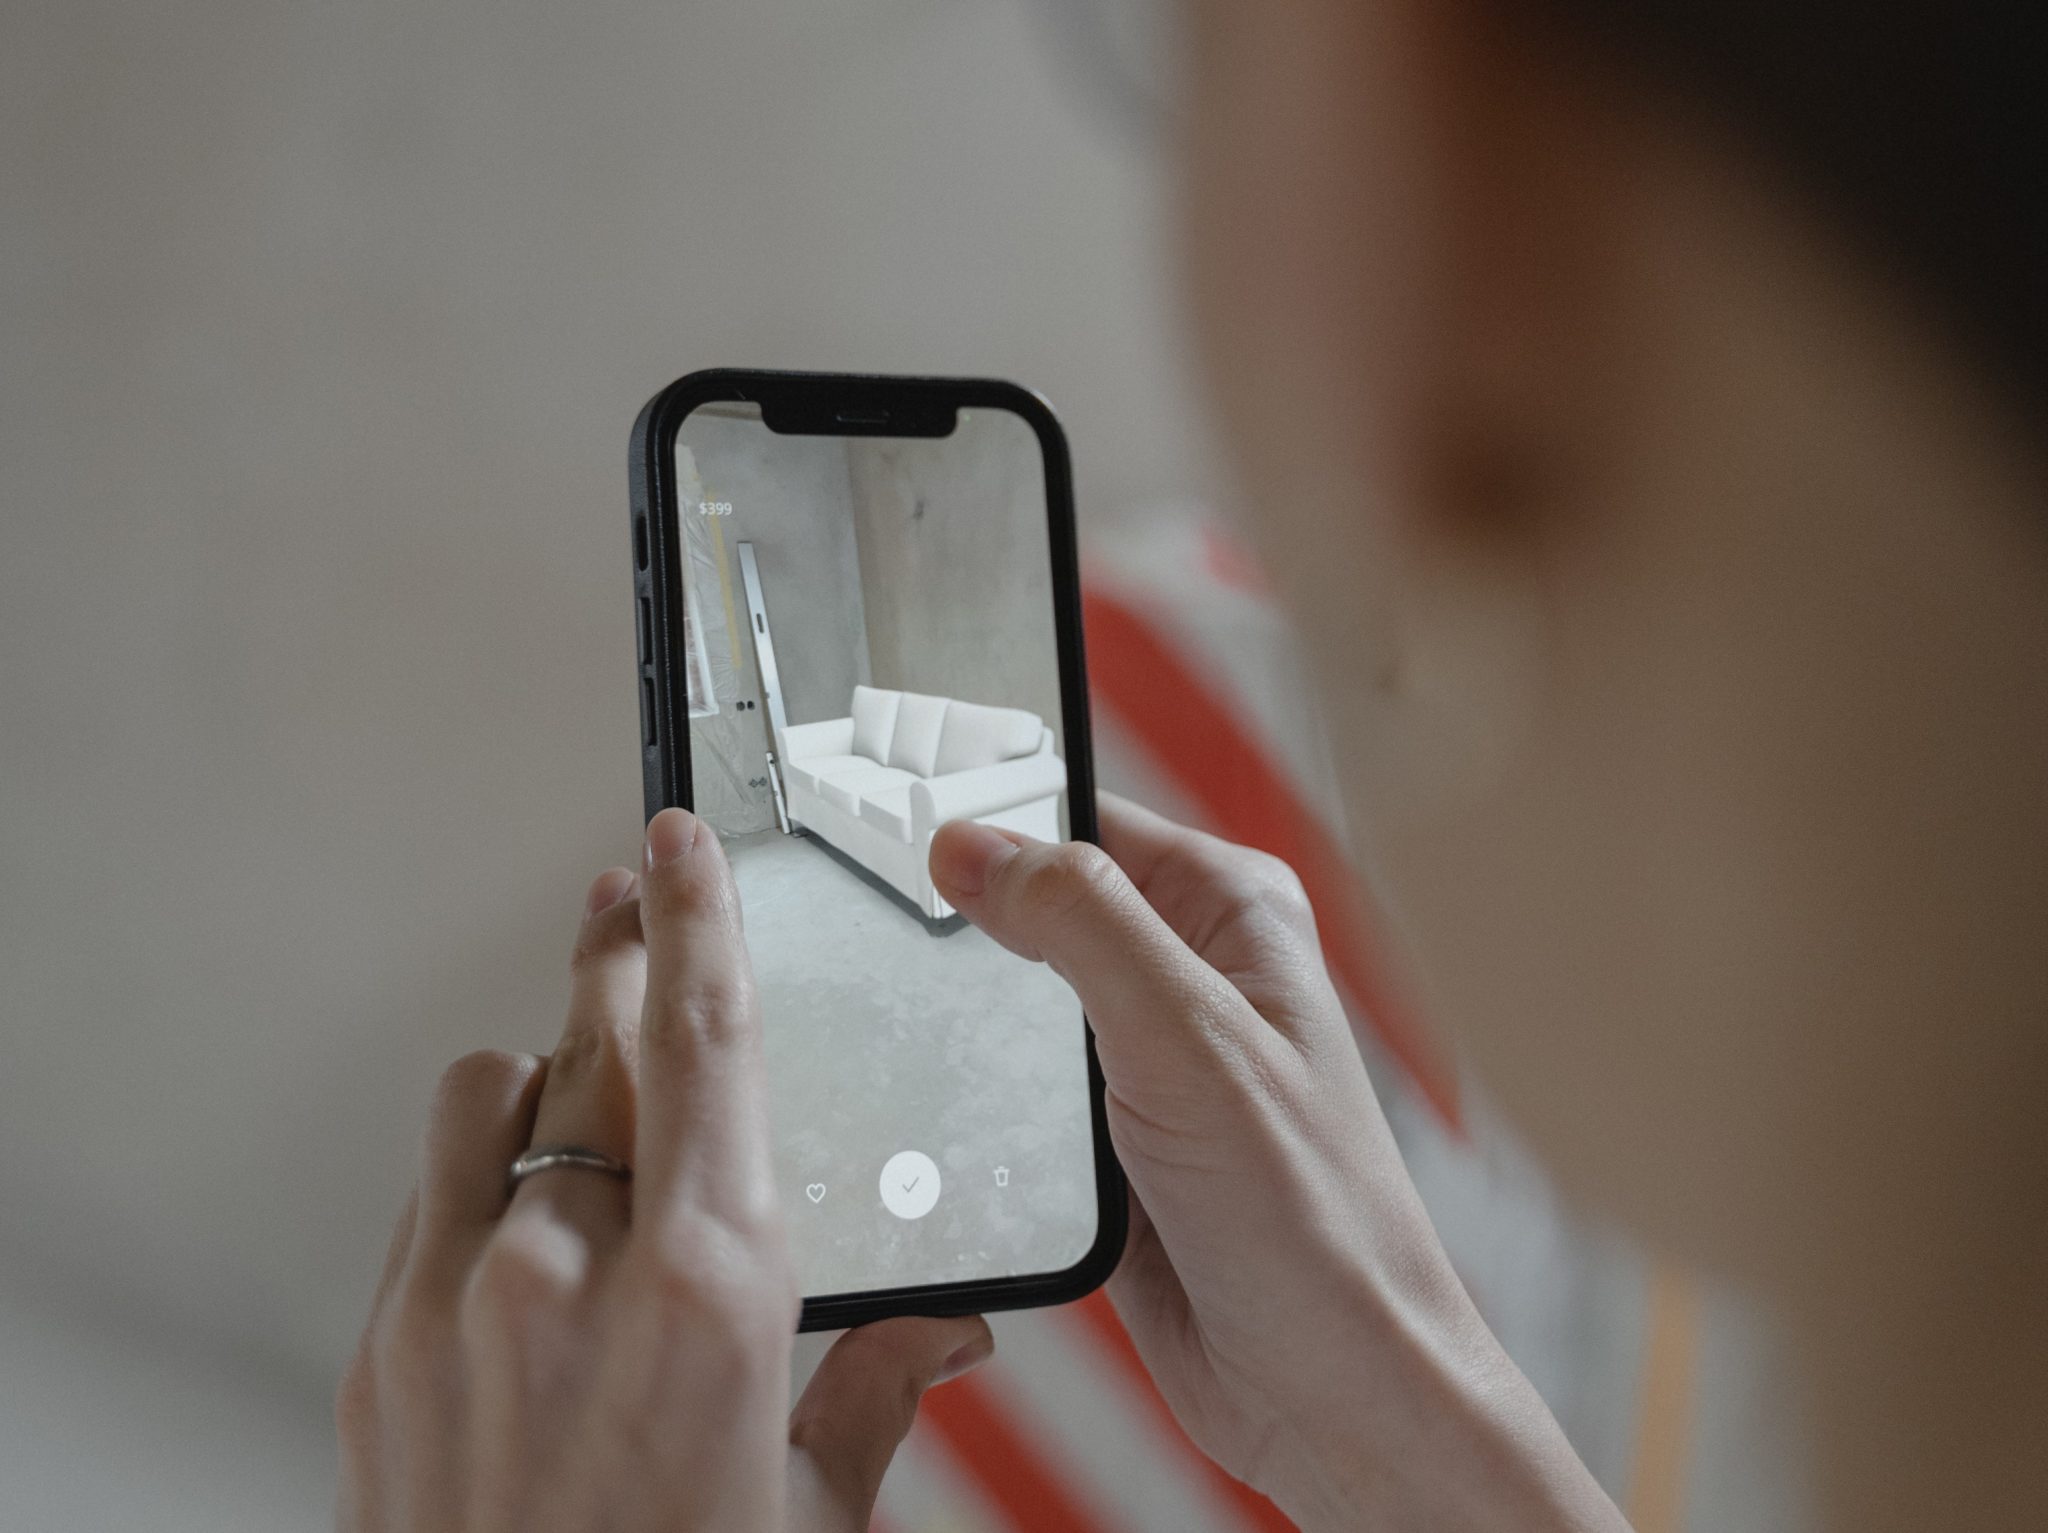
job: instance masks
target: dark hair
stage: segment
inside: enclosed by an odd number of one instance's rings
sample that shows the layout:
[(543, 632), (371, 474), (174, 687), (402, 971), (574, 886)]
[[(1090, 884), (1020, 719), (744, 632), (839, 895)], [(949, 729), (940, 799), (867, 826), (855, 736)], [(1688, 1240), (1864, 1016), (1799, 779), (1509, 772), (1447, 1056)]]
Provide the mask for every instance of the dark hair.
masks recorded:
[(2048, 399), (2048, 73), (2048, 22), (2038, 0), (1874, 0), (1855, 6), (1840, 0), (1525, 0), (1594, 47), (1686, 97), (1779, 163), (1873, 255), (1883, 276), (1940, 308), (1942, 322), (2034, 411)]

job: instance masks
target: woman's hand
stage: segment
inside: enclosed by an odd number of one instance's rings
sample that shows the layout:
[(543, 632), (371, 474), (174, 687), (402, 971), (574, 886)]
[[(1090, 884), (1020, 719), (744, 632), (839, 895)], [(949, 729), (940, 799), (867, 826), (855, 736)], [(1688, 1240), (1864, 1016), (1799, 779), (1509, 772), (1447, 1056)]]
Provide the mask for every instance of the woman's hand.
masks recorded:
[[(788, 1369), (797, 1305), (771, 1173), (756, 1006), (733, 883), (715, 836), (684, 811), (667, 810), (649, 825), (642, 879), (614, 869), (593, 885), (575, 952), (568, 1024), (551, 1059), (484, 1053), (461, 1059), (443, 1078), (428, 1130), (423, 1178), (398, 1227), (364, 1338), (342, 1384), (336, 1409), (343, 1455), (340, 1527), (389, 1533), (594, 1529), (864, 1530), (880, 1479), (927, 1386), (985, 1360), (993, 1344), (980, 1319), (890, 1321), (847, 1333), (825, 1357), (792, 1416)], [(533, 1144), (581, 1145), (632, 1165), (631, 1182), (580, 1169), (536, 1174), (507, 1195), (508, 1167)]]
[(1190, 1436), (1224, 1467), (1267, 1493), (1304, 1526), (1619, 1529), (1622, 1521), (1467, 1300), (1410, 1183), (1321, 960), (1312, 914), (1299, 882), (1283, 863), (1104, 798), (1103, 845), (1047, 845), (969, 822), (952, 824), (935, 839), (930, 866), (940, 890), (970, 920), (1017, 953), (1045, 961), (1077, 990), (1094, 1028), (1108, 1091), (1108, 1123), (1136, 1201), (1130, 1243), (1109, 1291), (1146, 1364)]

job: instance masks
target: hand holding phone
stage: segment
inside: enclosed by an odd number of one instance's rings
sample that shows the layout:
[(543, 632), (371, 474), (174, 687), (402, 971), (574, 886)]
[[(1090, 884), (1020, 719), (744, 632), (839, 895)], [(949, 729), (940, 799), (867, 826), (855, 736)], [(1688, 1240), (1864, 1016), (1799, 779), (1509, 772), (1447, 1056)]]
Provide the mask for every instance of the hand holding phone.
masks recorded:
[(1154, 1380), (1200, 1447), (1225, 1468), (1269, 1495), (1301, 1526), (1626, 1530), (1626, 1525), (1466, 1295), (1412, 1186), (1321, 958), (1313, 914), (1296, 875), (1282, 862), (1105, 797), (1101, 847), (1041, 845), (967, 824), (948, 827), (933, 849), (936, 878), (952, 903), (1013, 952), (1049, 963), (1071, 978), (1095, 1022), (1109, 1093), (1109, 1126), (1135, 1198), (1130, 1247), (1108, 1290)]
[[(855, 1533), (867, 1528), (879, 1481), (927, 1386), (987, 1358), (992, 1342), (977, 1317), (901, 1318), (849, 1334), (827, 1353), (792, 1415), (789, 1402), (794, 1284), (774, 1198), (760, 1079), (760, 1026), (728, 868), (715, 838), (678, 810), (649, 825), (643, 874), (615, 868), (592, 885), (574, 949), (567, 1024), (550, 1059), (486, 1052), (459, 1060), (437, 1090), (419, 1193), (401, 1216), (371, 1316), (336, 1403), (342, 1462), (338, 1525), (344, 1529), (725, 1527)], [(523, 1178), (507, 1172), (546, 1147), (575, 1146), (581, 1159)]]

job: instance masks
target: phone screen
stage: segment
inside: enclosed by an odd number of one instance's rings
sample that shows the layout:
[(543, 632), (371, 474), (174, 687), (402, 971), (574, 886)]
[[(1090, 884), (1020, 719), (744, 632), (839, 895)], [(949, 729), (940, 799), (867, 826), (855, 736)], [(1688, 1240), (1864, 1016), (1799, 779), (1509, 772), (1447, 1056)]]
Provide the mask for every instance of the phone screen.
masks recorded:
[(933, 887), (926, 862), (935, 829), (964, 818), (1054, 841), (1070, 834), (1069, 775), (1043, 446), (1030, 421), (1002, 408), (959, 408), (943, 436), (777, 432), (751, 403), (700, 404), (679, 423), (674, 447), (684, 620), (670, 650), (686, 676), (691, 807), (721, 835), (738, 887), (761, 1000), (777, 1163), (796, 1266), (807, 1298), (1057, 1273), (1082, 1260), (1097, 1240), (1098, 1196), (1085, 1026), (1075, 993), (1045, 966), (1017, 958), (959, 917)]

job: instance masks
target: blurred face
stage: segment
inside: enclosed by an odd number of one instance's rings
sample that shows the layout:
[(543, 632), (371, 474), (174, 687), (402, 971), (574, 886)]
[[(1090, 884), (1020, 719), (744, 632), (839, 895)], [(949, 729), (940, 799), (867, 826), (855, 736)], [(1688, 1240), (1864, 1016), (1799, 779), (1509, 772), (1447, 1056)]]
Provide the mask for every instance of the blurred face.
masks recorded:
[[(1462, 6), (1363, 0), (1193, 0), (1184, 256), (1211, 388), (1263, 549), (1321, 665), (1361, 858), (1411, 959), (1426, 1008), (1572, 1188), (1663, 1242), (1719, 1261), (1782, 1270), (1821, 1248), (1884, 1250), (1906, 1209), (1943, 1206), (1974, 1173), (1943, 1158), (1968, 1114), (2023, 1108), (2006, 1073), (2039, 1060), (2017, 1027), (2048, 980), (2014, 919), (2048, 930), (2035, 829), (2048, 776), (2048, 578), (2037, 528), (1979, 508), (2033, 487), (1967, 407), (1954, 368), (1831, 241), (1715, 145), (1558, 52), (1499, 34)], [(1960, 1013), (2016, 1027), (1975, 1052), (1926, 1020)]]

